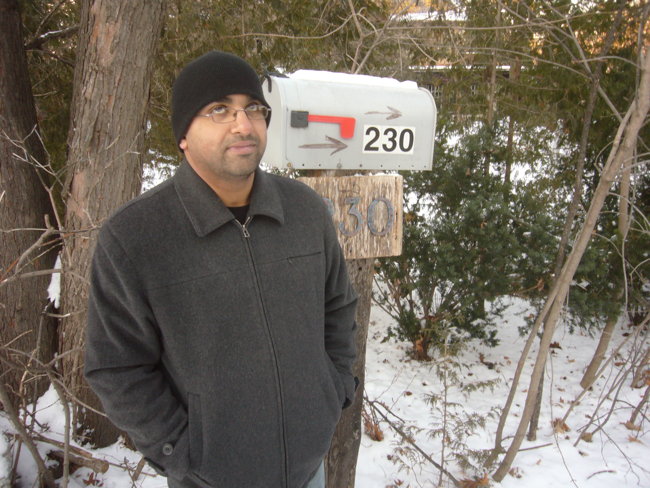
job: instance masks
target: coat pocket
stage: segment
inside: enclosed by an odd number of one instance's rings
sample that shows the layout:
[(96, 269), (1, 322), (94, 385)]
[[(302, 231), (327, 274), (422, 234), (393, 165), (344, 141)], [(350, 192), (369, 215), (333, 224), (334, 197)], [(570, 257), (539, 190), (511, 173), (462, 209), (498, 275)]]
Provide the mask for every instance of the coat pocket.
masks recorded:
[(336, 397), (338, 401), (337, 406), (338, 408), (334, 410), (340, 414), (344, 404), (346, 396), (345, 395), (345, 388), (338, 372), (338, 371), (333, 363), (330, 358), (326, 354), (325, 360), (327, 364), (330, 377), (333, 383), (336, 394)]
[(200, 472), (203, 464), (203, 442), (201, 402), (201, 398), (198, 394), (190, 393), (188, 397), (189, 449), (190, 466), (192, 471)]

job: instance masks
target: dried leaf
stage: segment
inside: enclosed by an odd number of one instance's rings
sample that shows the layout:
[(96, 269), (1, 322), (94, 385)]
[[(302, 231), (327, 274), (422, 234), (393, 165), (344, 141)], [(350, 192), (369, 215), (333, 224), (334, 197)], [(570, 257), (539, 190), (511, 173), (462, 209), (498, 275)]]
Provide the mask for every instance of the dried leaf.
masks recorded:
[(553, 429), (555, 433), (565, 433), (570, 431), (571, 430), (568, 426), (562, 419), (557, 418), (552, 421), (552, 423)]
[(481, 478), (473, 480), (468, 479), (460, 480), (458, 486), (461, 488), (477, 488), (485, 486), (489, 486), (489, 479), (487, 473)]
[(431, 359), (428, 354), (427, 349), (423, 338), (418, 338), (414, 344), (414, 356), (416, 360), (423, 361), (430, 361)]
[(363, 420), (364, 430), (367, 435), (373, 440), (379, 442), (383, 440), (384, 436), (383, 432), (377, 422), (376, 422), (365, 412), (363, 412)]
[(592, 442), (593, 440), (593, 434), (588, 432), (584, 432), (580, 435), (580, 439), (586, 442)]
[(103, 481), (100, 480), (94, 472), (90, 472), (87, 478), (82, 480), (83, 482), (86, 486), (90, 486), (103, 487)]

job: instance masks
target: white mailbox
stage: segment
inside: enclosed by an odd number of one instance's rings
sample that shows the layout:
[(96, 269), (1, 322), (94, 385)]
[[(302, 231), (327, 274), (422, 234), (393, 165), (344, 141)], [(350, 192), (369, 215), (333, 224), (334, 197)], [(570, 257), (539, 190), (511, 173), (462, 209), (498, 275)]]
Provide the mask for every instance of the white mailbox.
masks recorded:
[(392, 79), (358, 75), (302, 70), (287, 77), (271, 76), (263, 81), (264, 96), (272, 109), (267, 146), (262, 162), (271, 166), (304, 169), (398, 170), (431, 170), (436, 119), (436, 106), (431, 93), (412, 82), (402, 82)]

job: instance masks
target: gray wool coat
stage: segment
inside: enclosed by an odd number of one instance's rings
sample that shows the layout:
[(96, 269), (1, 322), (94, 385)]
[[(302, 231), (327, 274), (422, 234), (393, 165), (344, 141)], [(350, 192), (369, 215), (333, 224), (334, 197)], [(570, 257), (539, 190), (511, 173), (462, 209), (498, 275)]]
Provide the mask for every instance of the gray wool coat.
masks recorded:
[(102, 227), (93, 260), (85, 365), (85, 377), (100, 399), (111, 421), (128, 433), (140, 451), (157, 470), (170, 478), (172, 486), (300, 488), (306, 484), (326, 454), (343, 406), (351, 401), (355, 388), (351, 368), (354, 358), (354, 315), (356, 300), (330, 217), (320, 197), (304, 184), (260, 171), (256, 174), (247, 224), (242, 226), (205, 182), (184, 161), (174, 177), (122, 207)]

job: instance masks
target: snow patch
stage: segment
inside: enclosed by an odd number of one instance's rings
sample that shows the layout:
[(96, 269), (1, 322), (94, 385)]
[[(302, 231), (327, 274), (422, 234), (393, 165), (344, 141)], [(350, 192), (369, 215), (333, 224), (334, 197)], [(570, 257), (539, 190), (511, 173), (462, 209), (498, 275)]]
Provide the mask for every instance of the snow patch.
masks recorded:
[(352, 74), (336, 72), (309, 70), (299, 70), (288, 76), (291, 78), (312, 81), (351, 84), (368, 86), (395, 87), (410, 89), (418, 89), (417, 83), (413, 81), (400, 81), (393, 78), (370, 76), (371, 75)]
[[(47, 290), (48, 296), (49, 301), (53, 303), (56, 308), (59, 308), (60, 304), (60, 296), (61, 272), (54, 272), (51, 276), (51, 280)], [(61, 270), (62, 265), (60, 255), (58, 255), (54, 267), (55, 270)]]

